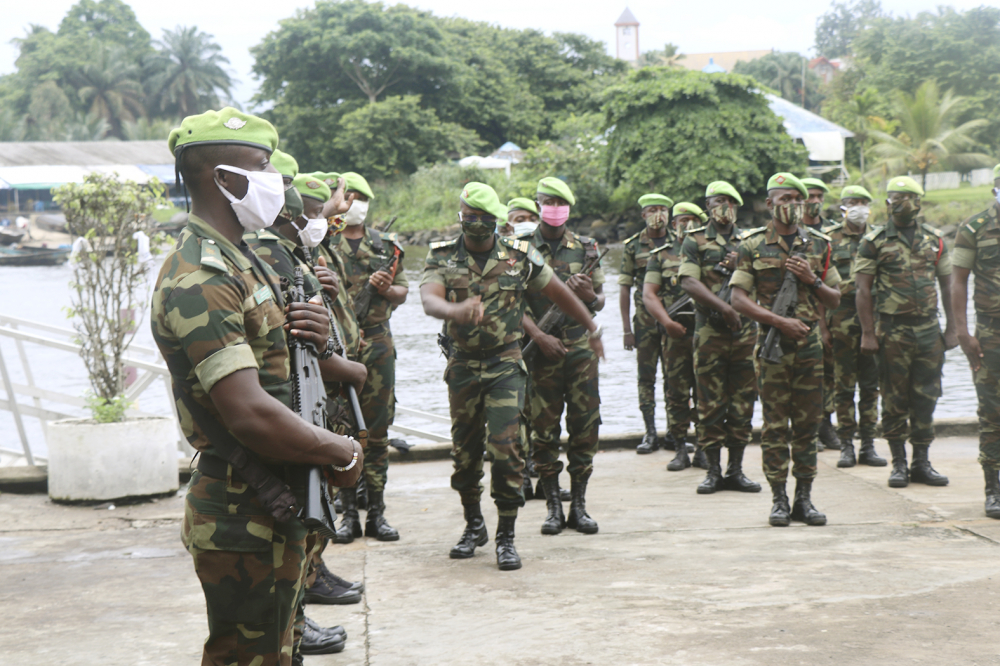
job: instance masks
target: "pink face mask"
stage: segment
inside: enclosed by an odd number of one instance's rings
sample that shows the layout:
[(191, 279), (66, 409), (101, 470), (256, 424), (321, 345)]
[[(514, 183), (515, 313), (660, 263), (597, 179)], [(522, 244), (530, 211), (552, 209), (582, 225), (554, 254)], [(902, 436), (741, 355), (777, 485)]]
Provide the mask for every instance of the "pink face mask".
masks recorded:
[(568, 219), (570, 210), (570, 206), (541, 205), (541, 220), (548, 225), (557, 227), (565, 225)]

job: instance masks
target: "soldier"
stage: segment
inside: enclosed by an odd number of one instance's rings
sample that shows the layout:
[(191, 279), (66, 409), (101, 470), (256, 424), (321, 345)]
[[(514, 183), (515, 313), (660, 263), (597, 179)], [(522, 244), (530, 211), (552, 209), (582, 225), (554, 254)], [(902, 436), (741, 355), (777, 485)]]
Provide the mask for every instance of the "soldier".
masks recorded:
[[(367, 490), (367, 513), (364, 534), (380, 541), (395, 541), (399, 539), (399, 532), (389, 525), (384, 516), (384, 488), (387, 478), (388, 456), (388, 429), (394, 418), (395, 348), (389, 323), (392, 310), (405, 302), (408, 292), (408, 283), (403, 270), (403, 249), (395, 234), (382, 232), (364, 225), (369, 202), (374, 196), (366, 180), (355, 172), (340, 174), (346, 180), (346, 189), (351, 198), (350, 208), (343, 216), (345, 227), (330, 238), (330, 246), (340, 257), (346, 269), (347, 279), (346, 287), (349, 298), (355, 302), (366, 285), (371, 285), (377, 292), (367, 313), (362, 313), (358, 321), (365, 343), (359, 360), (369, 369), (368, 379), (359, 397), (364, 418), (369, 431), (366, 454), (367, 463), (364, 472)], [(344, 513), (337, 535), (337, 542), (346, 543), (361, 535), (356, 500), (345, 493), (342, 497)]]
[[(950, 283), (952, 268), (950, 256), (941, 234), (933, 226), (916, 223), (923, 189), (911, 177), (892, 177), (887, 188), (887, 224), (864, 235), (855, 260), (856, 300), (862, 330), (861, 351), (866, 354), (878, 354), (882, 408), (883, 435), (888, 441), (893, 460), (888, 485), (897, 488), (906, 487), (910, 481), (936, 486), (948, 485), (948, 478), (932, 468), (928, 455), (929, 447), (934, 438), (933, 414), (941, 389), (941, 375), (945, 351), (958, 345), (952, 315)], [(939, 283), (941, 300), (948, 320), (943, 338), (939, 326), (935, 277)], [(905, 444), (908, 433), (913, 450), (912, 466), (907, 470)], [(879, 313), (877, 329), (874, 319), (875, 310)], [(877, 303), (873, 307), (873, 287)]]
[[(733, 309), (723, 289), (736, 265), (738, 246), (749, 233), (736, 227), (737, 208), (743, 204), (742, 197), (732, 185), (723, 181), (715, 181), (706, 187), (706, 206), (709, 214), (699, 216), (708, 223), (690, 231), (681, 248), (682, 261), (678, 271), (682, 287), (695, 302), (694, 364), (699, 422), (699, 443), (708, 460), (706, 477), (696, 490), (700, 494), (711, 494), (721, 490), (760, 492), (760, 485), (746, 477), (742, 469), (744, 452), (752, 433), (751, 422), (756, 391), (753, 357), (755, 326)], [(687, 454), (668, 465), (668, 470), (684, 469)], [(725, 477), (721, 468), (721, 451), (724, 446), (729, 453)]]
[[(782, 357), (778, 363), (757, 357), (756, 366), (763, 413), (762, 451), (764, 472), (772, 489), (773, 505), (768, 522), (773, 526), (787, 526), (792, 519), (811, 525), (826, 525), (826, 517), (811, 503), (811, 487), (817, 472), (816, 430), (822, 418), (822, 347), (818, 325), (823, 307), (833, 310), (839, 303), (839, 272), (829, 269), (831, 250), (828, 236), (800, 226), (808, 191), (799, 179), (788, 173), (777, 173), (768, 180), (766, 205), (772, 216), (767, 226), (749, 233), (739, 246), (737, 269), (731, 279), (733, 309), (759, 322), (758, 344), (762, 346), (771, 327), (775, 327), (780, 335)], [(791, 317), (780, 316), (770, 311), (783, 283), (786, 270), (795, 275), (797, 301)], [(792, 472), (797, 481), (794, 504), (790, 511), (785, 488), (790, 459), (794, 464)], [(756, 304), (749, 296), (756, 292)]]
[[(645, 425), (645, 434), (636, 450), (637, 454), (649, 454), (659, 449), (660, 445), (655, 422), (655, 390), (657, 365), (661, 366), (665, 402), (668, 390), (664, 335), (643, 303), (644, 277), (651, 252), (675, 237), (668, 230), (672, 200), (661, 194), (646, 194), (638, 199), (645, 228), (625, 241), (618, 282), (620, 286), (619, 305), (624, 334), (623, 338), (624, 348), (628, 351), (636, 350), (639, 408)], [(674, 450), (674, 443), (669, 430), (671, 423), (668, 406), (668, 431), (665, 448)], [(636, 311), (634, 317), (630, 316), (631, 289), (636, 286), (634, 299)]]
[[(951, 287), (952, 316), (958, 333), (958, 340), (970, 363), (979, 402), (980, 446), (979, 462), (983, 469), (985, 478), (985, 513), (989, 518), (1000, 519), (1000, 400), (1000, 164), (993, 168), (995, 204), (962, 224), (956, 237), (953, 261), (954, 271)], [(974, 298), (976, 313), (976, 337), (969, 336), (966, 311), (968, 297), (967, 284), (970, 271), (975, 274)]]
[(209, 628), (203, 656), (203, 664), (289, 664), (293, 648), (293, 619), (305, 571), (307, 530), (297, 515), (306, 465), (332, 465), (334, 483), (348, 485), (357, 480), (364, 458), (358, 443), (309, 424), (290, 409), (289, 358), (285, 334), (310, 342), (322, 355), (326, 355), (330, 319), (321, 305), (291, 304), (283, 309), (277, 275), (257, 258), (242, 240), (243, 234), (270, 226), (285, 203), (282, 176), (268, 163), (279, 137), (270, 122), (229, 108), (185, 118), (167, 141), (192, 201), (192, 212), (175, 248), (167, 254), (153, 291), (151, 321), (153, 337), (170, 371), (178, 413), (188, 442), (201, 453), (186, 496), (182, 535), (205, 593)]
[(508, 201), (508, 211), (506, 223), (498, 226), (498, 232), (501, 235), (519, 235), (518, 228), (523, 232), (527, 229), (537, 226), (539, 218), (539, 212), (536, 203), (526, 198), (518, 197)]
[(495, 224), (507, 213), (492, 188), (481, 183), (468, 182), (460, 197), (460, 218), (463, 232), (458, 239), (432, 244), (426, 261), (420, 289), (424, 312), (446, 322), (451, 349), (444, 379), (448, 385), (452, 427), (454, 473), (450, 485), (460, 494), (466, 522), (465, 532), (450, 553), (452, 559), (472, 558), (476, 547), (486, 544), (488, 537), (480, 506), (484, 445), (491, 458), (491, 491), (499, 516), (496, 539), (497, 564), (501, 570), (519, 569), (522, 563), (514, 546), (514, 527), (519, 506), (523, 506), (523, 469), (520, 415), (524, 406), (526, 369), (521, 357), (522, 318), (527, 305), (525, 294), (540, 291), (588, 330), (588, 346), (602, 357), (601, 328), (592, 321), (586, 309), (554, 274), (539, 253), (526, 241), (494, 235)]
[[(585, 494), (598, 444), (598, 430), (600, 423), (600, 402), (598, 382), (598, 357), (590, 343), (586, 326), (570, 322), (560, 330), (544, 332), (535, 324), (553, 304), (546, 293), (530, 292), (526, 295), (528, 310), (524, 317), (524, 331), (540, 348), (531, 366), (530, 424), (534, 462), (546, 497), (548, 513), (541, 527), (542, 534), (559, 534), (566, 525), (586, 534), (597, 533), (599, 524), (586, 512)], [(526, 240), (538, 251), (560, 280), (566, 284), (592, 315), (604, 308), (603, 272), (598, 265), (589, 277), (581, 273), (584, 264), (598, 257), (597, 243), (592, 239), (576, 235), (564, 227), (576, 199), (567, 184), (558, 178), (548, 177), (539, 181), (536, 194), (541, 213), (541, 224)], [(559, 460), (561, 420), (564, 405), (566, 412), (568, 470), (571, 478), (571, 504), (568, 518), (564, 517), (558, 480), (563, 464)], [(573, 317), (579, 322), (586, 321), (581, 317)]]
[[(841, 300), (838, 308), (827, 315), (827, 327), (832, 337), (835, 383), (834, 397), (838, 426), (838, 438), (843, 446), (837, 466), (843, 468), (852, 467), (859, 463), (871, 466), (886, 466), (888, 461), (878, 456), (874, 446), (878, 404), (878, 370), (874, 357), (862, 354), (860, 349), (861, 327), (857, 312), (854, 278), (852, 268), (862, 237), (868, 230), (867, 226), (872, 198), (869, 192), (861, 186), (846, 186), (841, 193), (841, 208), (844, 212), (844, 221), (824, 228), (823, 232), (831, 237), (833, 247), (831, 260), (841, 276), (840, 288)], [(861, 442), (856, 458), (852, 440), (857, 432)], [(858, 388), (857, 419), (855, 415), (855, 387)]]

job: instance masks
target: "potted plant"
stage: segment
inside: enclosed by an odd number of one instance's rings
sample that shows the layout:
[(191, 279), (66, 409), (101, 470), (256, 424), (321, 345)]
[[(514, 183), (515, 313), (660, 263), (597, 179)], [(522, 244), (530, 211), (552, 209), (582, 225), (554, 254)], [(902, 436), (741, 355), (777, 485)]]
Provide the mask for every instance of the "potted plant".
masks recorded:
[(54, 190), (54, 200), (63, 208), (70, 233), (77, 237), (74, 245), (71, 307), (68, 312), (76, 331), (91, 387), (86, 400), (92, 417), (52, 422), (48, 429), (48, 493), (52, 499), (65, 501), (102, 500), (167, 493), (178, 489), (177, 429), (173, 417), (129, 417), (124, 356), (146, 308), (152, 267), (151, 252), (156, 252), (161, 237), (156, 234), (152, 212), (163, 197), (163, 187), (155, 180), (148, 185), (118, 180), (117, 175), (92, 172), (80, 183), (67, 184)]

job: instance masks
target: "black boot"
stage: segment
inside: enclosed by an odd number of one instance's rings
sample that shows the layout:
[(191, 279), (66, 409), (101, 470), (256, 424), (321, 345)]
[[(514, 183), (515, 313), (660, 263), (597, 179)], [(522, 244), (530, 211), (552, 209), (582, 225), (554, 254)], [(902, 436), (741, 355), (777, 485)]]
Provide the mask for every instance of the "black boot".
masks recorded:
[(984, 466), (985, 486), (985, 492), (986, 496), (985, 505), (985, 510), (986, 516), (995, 519), (1000, 519), (1000, 475), (998, 471), (989, 469)]
[(636, 454), (648, 454), (657, 451), (659, 446), (655, 423), (655, 418), (653, 412), (644, 412), (642, 414), (645, 426), (645, 433), (641, 442), (637, 447)]
[(929, 448), (929, 444), (912, 444), (913, 450), (913, 459), (910, 468), (910, 480), (915, 483), (920, 483), (933, 486), (945, 486), (949, 484), (949, 478), (939, 473), (932, 467), (928, 457)]
[(695, 446), (695, 450), (692, 455), (691, 462), (692, 467), (708, 470), (709, 468), (709, 462), (702, 447), (696, 443)]
[(354, 582), (348, 581), (330, 571), (324, 561), (320, 560), (317, 570), (317, 577), (322, 577), (326, 579), (330, 585), (343, 587), (345, 589), (353, 590), (359, 593), (364, 593), (365, 585), (363, 581)]
[(741, 492), (753, 493), (760, 492), (761, 488), (760, 484), (754, 482), (744, 475), (742, 468), (742, 464), (745, 448), (743, 445), (734, 445), (728, 447), (728, 464), (725, 476), (723, 480), (723, 489)]
[(552, 535), (559, 534), (566, 525), (566, 523), (560, 496), (557, 475), (546, 477), (542, 477), (539, 482), (542, 486), (546, 498), (548, 514), (542, 524), (541, 531), (542, 535)]
[(862, 437), (860, 448), (858, 454), (858, 463), (869, 466), (878, 467), (885, 467), (888, 463), (885, 459), (880, 457), (877, 453), (874, 446), (873, 438), (869, 437)]
[(304, 591), (304, 601), (308, 604), (346, 605), (360, 603), (362, 599), (363, 585), (349, 582), (334, 575), (321, 563), (313, 584)]
[(820, 440), (827, 450), (841, 450), (841, 442), (833, 425), (831, 419), (831, 414), (826, 414), (820, 425), (818, 436)]
[(814, 443), (816, 447), (817, 453), (825, 451), (825, 446), (818, 435), (814, 438)]
[(334, 510), (336, 514), (343, 514), (343, 507), (342, 499), (344, 492), (343, 488), (336, 493), (334, 500)]
[(450, 559), (467, 559), (473, 557), (475, 549), (480, 546), (485, 545), (488, 541), (488, 532), (481, 511), (480, 504), (463, 505), (466, 527), (460, 540), (451, 550), (449, 555)]
[(790, 509), (784, 483), (771, 482), (773, 506), (769, 518), (769, 524), (772, 526), (788, 526), (790, 523)]
[(677, 440), (671, 433), (667, 432), (665, 436), (661, 440), (661, 448), (667, 450), (674, 451), (677, 444)]
[(667, 464), (666, 469), (669, 471), (681, 471), (691, 466), (691, 461), (688, 455), (685, 439), (681, 439), (676, 442), (675, 457)]
[(888, 482), (889, 487), (898, 488), (903, 488), (909, 486), (909, 471), (907, 467), (905, 444), (905, 440), (889, 440), (889, 446), (892, 456), (892, 470), (889, 477)]
[(400, 537), (398, 531), (394, 528), (390, 526), (384, 516), (385, 505), (382, 491), (376, 491), (368, 490), (368, 505), (365, 528), (365, 537), (373, 537), (380, 541), (398, 541)]
[(498, 568), (503, 571), (520, 569), (522, 565), (521, 560), (515, 548), (514, 543), (515, 532), (514, 527), (516, 518), (513, 516), (499, 516), (498, 525), (495, 539), (496, 545), (496, 555)]
[(827, 521), (826, 516), (815, 508), (811, 501), (811, 490), (813, 479), (809, 479), (797, 478), (794, 504), (790, 515), (791, 519), (812, 526), (819, 526), (826, 525)]
[(340, 525), (335, 532), (334, 542), (342, 544), (352, 543), (355, 538), (359, 537), (363, 534), (357, 507), (355, 489), (351, 488), (347, 488), (342, 491), (341, 496), (343, 507), (343, 512)]
[(306, 617), (302, 635), (298, 650), (301, 655), (318, 655), (340, 653), (346, 645), (347, 634), (343, 627), (339, 625), (327, 628), (320, 627), (318, 623)]
[(837, 468), (848, 468), (856, 466), (857, 462), (853, 441), (845, 438), (841, 440), (842, 445), (840, 458), (837, 464)]
[(560, 486), (559, 481), (559, 475), (557, 474), (555, 475), (556, 483), (557, 487), (559, 487), (559, 497), (562, 502), (568, 502), (572, 500), (571, 490)]
[(723, 489), (723, 479), (721, 469), (721, 452), (720, 448), (716, 447), (704, 453), (708, 463), (708, 470), (705, 478), (697, 488), (697, 494), (712, 494)]
[[(542, 479), (540, 477), (539, 480), (536, 484), (533, 494), (533, 498), (539, 500), (546, 500), (547, 496)], [(559, 487), (559, 493), (560, 500), (564, 502), (571, 501), (571, 494), (569, 490), (559, 486), (558, 474), (555, 474), (556, 486)]]
[(585, 498), (587, 485), (587, 480), (577, 480), (573, 479), (571, 482), (571, 503), (568, 517), (566, 523), (568, 527), (584, 534), (594, 534), (598, 532), (598, 524), (593, 518), (589, 516), (586, 510), (586, 502)]
[(364, 476), (362, 475), (357, 485), (356, 502), (358, 510), (367, 510), (368, 503), (367, 484)]
[(525, 501), (533, 500), (533, 491), (531, 478), (525, 468), (523, 475), (522, 490), (524, 497)]

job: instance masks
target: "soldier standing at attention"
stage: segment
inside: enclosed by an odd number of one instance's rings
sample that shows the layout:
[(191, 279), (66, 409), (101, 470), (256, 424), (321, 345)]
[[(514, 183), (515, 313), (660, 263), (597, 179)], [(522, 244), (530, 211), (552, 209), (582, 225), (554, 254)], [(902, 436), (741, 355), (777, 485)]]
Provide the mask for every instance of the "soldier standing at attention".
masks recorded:
[[(636, 450), (637, 454), (649, 454), (660, 448), (655, 421), (655, 390), (657, 365), (661, 365), (665, 402), (668, 391), (664, 335), (643, 303), (643, 282), (650, 253), (674, 236), (668, 230), (672, 200), (661, 194), (646, 194), (638, 199), (645, 228), (625, 241), (618, 281), (620, 287), (619, 304), (624, 334), (624, 348), (628, 351), (636, 350), (639, 408), (644, 422), (645, 434)], [(674, 450), (674, 443), (669, 431), (670, 421), (668, 408), (668, 431), (664, 447)], [(635, 315), (630, 317), (631, 292), (635, 285)]]
[[(706, 477), (696, 490), (700, 494), (711, 494), (721, 490), (760, 492), (760, 485), (746, 477), (742, 469), (744, 452), (752, 433), (751, 418), (757, 393), (753, 359), (755, 327), (752, 322), (735, 311), (728, 300), (719, 295), (736, 266), (738, 246), (749, 233), (736, 227), (737, 209), (744, 202), (733, 185), (723, 181), (715, 181), (706, 187), (707, 225), (690, 230), (681, 248), (682, 262), (678, 271), (682, 287), (697, 305), (694, 338), (694, 364), (699, 422), (699, 444), (708, 459)], [(721, 468), (721, 451), (724, 446), (728, 452), (728, 463), (724, 477)], [(667, 470), (683, 469), (686, 459), (672, 461)]]
[(533, 224), (537, 225), (539, 218), (539, 212), (535, 203), (531, 200), (526, 198), (519, 197), (510, 200), (508, 203), (508, 211), (506, 220), (506, 224), (498, 224), (498, 232), (501, 235), (517, 235), (517, 226), (522, 224), (522, 227)]
[(494, 234), (496, 222), (507, 214), (491, 186), (470, 181), (461, 193), (459, 214), (463, 233), (458, 239), (431, 244), (419, 290), (426, 314), (446, 321), (451, 346), (445, 378), (449, 390), (454, 468), (450, 486), (460, 494), (466, 522), (465, 532), (450, 553), (452, 559), (472, 558), (476, 547), (486, 544), (488, 537), (480, 506), (484, 445), (492, 460), (490, 492), (499, 513), (496, 541), (497, 564), (501, 570), (519, 569), (522, 563), (514, 546), (514, 528), (518, 509), (525, 503), (522, 488), (524, 467), (520, 420), (524, 405), (527, 371), (521, 356), (522, 320), (527, 304), (524, 294), (540, 291), (588, 330), (588, 344), (598, 356), (603, 356), (599, 329), (583, 306), (560, 280), (554, 279), (552, 270), (528, 242)]
[[(570, 322), (560, 330), (544, 333), (535, 325), (553, 303), (546, 293), (531, 292), (526, 295), (529, 310), (524, 317), (524, 331), (538, 345), (540, 353), (534, 357), (531, 370), (530, 422), (534, 460), (547, 501), (548, 514), (541, 527), (542, 534), (559, 534), (566, 525), (586, 534), (597, 533), (599, 524), (586, 512), (585, 498), (587, 483), (593, 471), (593, 459), (598, 447), (598, 430), (600, 423), (600, 400), (598, 382), (598, 356), (589, 341), (590, 335), (583, 324)], [(559, 279), (567, 285), (592, 315), (604, 308), (603, 272), (598, 265), (590, 278), (580, 273), (585, 263), (598, 257), (597, 241), (574, 234), (565, 225), (575, 198), (567, 184), (554, 176), (540, 179), (537, 188), (537, 199), (541, 212), (541, 224), (526, 240), (537, 250)], [(560, 422), (565, 404), (566, 413), (568, 470), (571, 478), (571, 505), (568, 519), (563, 515), (558, 478), (563, 466), (559, 458)], [(573, 317), (579, 322), (586, 321), (581, 317)]]
[[(818, 324), (823, 308), (832, 310), (840, 303), (839, 272), (829, 269), (831, 250), (828, 238), (820, 233), (800, 226), (808, 191), (798, 178), (788, 173), (777, 173), (768, 180), (766, 204), (773, 217), (767, 226), (749, 234), (740, 245), (736, 270), (731, 279), (733, 309), (759, 322), (758, 344), (762, 345), (771, 326), (778, 329), (783, 357), (776, 363), (757, 357), (757, 374), (763, 412), (762, 454), (764, 472), (772, 488), (773, 506), (768, 522), (773, 526), (787, 526), (791, 519), (811, 525), (826, 525), (826, 516), (818, 511), (811, 502), (811, 487), (817, 472), (816, 430), (822, 418), (822, 346)], [(786, 270), (797, 278), (797, 302), (791, 317), (775, 315), (771, 309), (783, 283)], [(791, 460), (796, 481), (795, 500), (790, 511), (785, 487)], [(757, 303), (749, 296), (755, 292)]]
[[(1000, 411), (1000, 164), (993, 168), (995, 204), (962, 224), (956, 238), (953, 261), (954, 273), (951, 285), (953, 317), (961, 346), (970, 363), (979, 402), (980, 446), (979, 462), (983, 469), (985, 478), (985, 513), (989, 518), (1000, 519)], [(976, 332), (974, 337), (969, 335), (966, 310), (968, 297), (967, 284), (970, 272), (975, 273), (975, 286)]]
[[(844, 212), (843, 222), (826, 227), (822, 231), (833, 239), (832, 263), (840, 274), (841, 301), (838, 307), (827, 315), (828, 325), (833, 344), (835, 385), (834, 398), (838, 424), (838, 437), (842, 445), (841, 456), (836, 466), (843, 468), (852, 467), (859, 463), (871, 466), (887, 466), (886, 460), (878, 456), (874, 443), (878, 404), (878, 370), (874, 357), (860, 353), (861, 325), (858, 316), (855, 295), (856, 290), (852, 268), (862, 237), (868, 231), (867, 222), (870, 216), (871, 194), (862, 186), (846, 186), (841, 193), (841, 208)], [(856, 457), (853, 442), (856, 433), (862, 442)], [(858, 391), (857, 418), (855, 412), (855, 387)]]
[[(936, 486), (948, 485), (948, 478), (934, 470), (928, 456), (929, 447), (934, 438), (933, 413), (941, 393), (941, 375), (945, 351), (958, 345), (952, 314), (950, 282), (952, 270), (950, 255), (940, 234), (933, 226), (916, 223), (923, 189), (911, 177), (902, 176), (890, 179), (887, 189), (888, 220), (885, 226), (869, 232), (860, 243), (854, 267), (857, 293), (856, 300), (862, 330), (861, 351), (866, 354), (877, 354), (882, 396), (882, 426), (892, 454), (892, 470), (887, 484), (892, 488), (906, 487), (910, 481)], [(948, 319), (943, 337), (939, 326), (935, 277), (940, 286), (941, 300)], [(908, 433), (913, 450), (912, 466), (907, 470), (905, 444)], [(878, 311), (878, 328), (873, 318)], [(873, 305), (873, 286), (877, 303)]]
[(329, 316), (320, 304), (291, 304), (283, 308), (278, 276), (254, 255), (241, 237), (271, 225), (286, 201), (282, 176), (268, 163), (279, 137), (270, 122), (229, 108), (186, 118), (167, 140), (193, 203), (189, 220), (175, 248), (166, 255), (153, 292), (151, 322), (153, 337), (170, 371), (177, 408), (188, 440), (200, 453), (186, 497), (182, 535), (205, 593), (209, 630), (202, 659), (205, 664), (289, 664), (293, 649), (293, 621), (306, 566), (306, 527), (297, 515), (301, 501), (301, 481), (308, 465), (332, 465), (334, 483), (352, 485), (361, 471), (363, 453), (356, 442), (307, 423), (291, 410), (291, 386), (286, 333), (313, 344), (322, 356), (329, 336)]
[[(359, 359), (368, 369), (368, 379), (359, 398), (369, 434), (366, 452), (365, 483), (367, 490), (367, 512), (364, 535), (382, 541), (395, 541), (399, 539), (399, 532), (389, 525), (384, 515), (384, 489), (387, 478), (388, 456), (388, 429), (394, 418), (395, 349), (389, 321), (393, 309), (405, 302), (408, 292), (408, 283), (402, 266), (403, 250), (395, 234), (382, 232), (364, 225), (369, 202), (374, 196), (366, 180), (355, 172), (340, 174), (345, 179), (347, 194), (353, 198), (350, 207), (344, 215), (345, 228), (330, 238), (330, 247), (341, 256), (346, 270), (348, 295), (355, 303), (359, 293), (369, 284), (377, 291), (368, 310), (358, 321), (365, 342)], [(361, 535), (356, 499), (345, 492), (342, 496), (344, 515), (337, 536), (337, 542), (348, 542)]]

